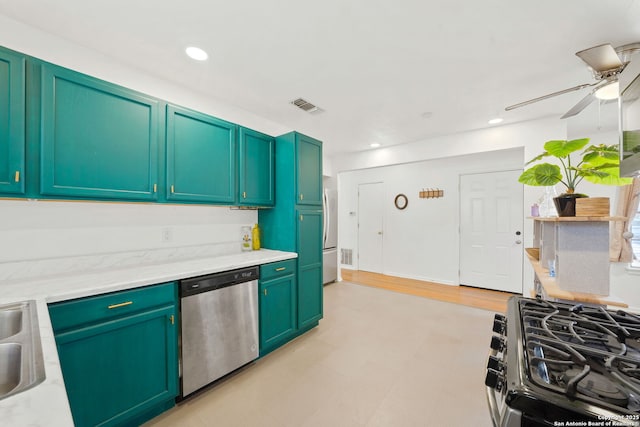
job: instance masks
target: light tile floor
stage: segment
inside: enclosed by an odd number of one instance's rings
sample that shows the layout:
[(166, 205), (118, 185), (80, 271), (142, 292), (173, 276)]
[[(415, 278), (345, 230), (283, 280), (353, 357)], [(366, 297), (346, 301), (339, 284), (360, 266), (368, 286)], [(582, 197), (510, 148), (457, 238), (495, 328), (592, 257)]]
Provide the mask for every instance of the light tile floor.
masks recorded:
[(328, 427), (374, 426), (378, 427), (433, 426), (490, 426), (491, 422), (484, 392), (484, 378), (493, 316), (492, 312), (344, 282), (324, 286), (324, 318), (316, 328), (199, 395), (182, 403), (148, 423), (147, 427), (257, 426)]

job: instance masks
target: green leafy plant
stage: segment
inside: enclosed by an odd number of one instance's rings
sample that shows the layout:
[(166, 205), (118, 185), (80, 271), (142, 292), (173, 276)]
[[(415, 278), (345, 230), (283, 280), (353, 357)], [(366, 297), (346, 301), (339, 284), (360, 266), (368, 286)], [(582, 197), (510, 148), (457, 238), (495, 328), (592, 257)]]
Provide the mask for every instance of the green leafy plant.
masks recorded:
[(572, 140), (551, 140), (544, 144), (544, 152), (531, 160), (526, 165), (539, 161), (549, 156), (556, 157), (559, 161), (561, 166), (548, 163), (540, 163), (525, 170), (519, 178), (519, 182), (533, 186), (551, 186), (561, 183), (565, 185), (567, 194), (573, 194), (577, 186), (583, 179), (598, 184), (619, 186), (632, 183), (631, 178), (619, 178), (619, 157), (617, 145), (591, 145), (582, 151), (581, 157), (577, 163), (570, 155), (584, 148), (589, 142), (589, 138)]

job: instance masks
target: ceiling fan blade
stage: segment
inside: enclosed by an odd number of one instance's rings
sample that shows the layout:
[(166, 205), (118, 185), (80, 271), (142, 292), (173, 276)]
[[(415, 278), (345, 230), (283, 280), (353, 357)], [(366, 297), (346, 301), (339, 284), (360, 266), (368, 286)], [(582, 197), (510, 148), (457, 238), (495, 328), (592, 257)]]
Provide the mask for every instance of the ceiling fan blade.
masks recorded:
[(588, 94), (583, 98), (568, 111), (560, 118), (563, 119), (572, 117), (578, 114), (588, 106), (595, 100), (597, 99), (594, 94), (595, 94), (595, 90)]
[(595, 71), (600, 73), (606, 71), (613, 70), (621, 67), (624, 65), (613, 47), (609, 43), (597, 46), (577, 52), (576, 55), (580, 58)]
[(594, 85), (598, 83), (598, 82), (590, 84), (584, 84), (580, 85), (570, 88), (555, 92), (535, 98), (516, 104), (506, 107), (504, 111), (508, 111), (540, 101), (557, 96), (586, 88)]

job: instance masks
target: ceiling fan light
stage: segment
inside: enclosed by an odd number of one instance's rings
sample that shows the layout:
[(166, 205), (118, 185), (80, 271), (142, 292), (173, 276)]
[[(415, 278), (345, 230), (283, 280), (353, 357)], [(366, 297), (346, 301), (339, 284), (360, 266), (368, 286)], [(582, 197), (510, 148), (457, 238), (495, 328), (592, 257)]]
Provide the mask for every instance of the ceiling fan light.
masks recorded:
[(615, 99), (619, 97), (619, 85), (618, 80), (610, 83), (603, 86), (596, 90), (595, 95), (598, 99), (605, 100), (610, 100)]
[(497, 118), (490, 119), (487, 123), (492, 125), (501, 123), (504, 119), (499, 117), (495, 117)]

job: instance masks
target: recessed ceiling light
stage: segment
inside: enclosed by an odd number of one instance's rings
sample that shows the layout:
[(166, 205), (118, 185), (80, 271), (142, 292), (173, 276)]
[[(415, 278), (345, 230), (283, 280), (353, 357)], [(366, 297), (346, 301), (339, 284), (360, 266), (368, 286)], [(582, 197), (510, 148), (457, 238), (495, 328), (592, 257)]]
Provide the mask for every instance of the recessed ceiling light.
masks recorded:
[(379, 143), (371, 143), (369, 146), (372, 148), (377, 148), (381, 146), (381, 144)]
[(208, 54), (203, 50), (197, 47), (190, 46), (185, 49), (186, 54), (191, 58), (195, 60), (202, 61), (206, 61), (204, 60), (208, 59)]
[(488, 124), (498, 124), (500, 123), (505, 119), (501, 118), (494, 118), (490, 120), (489, 119)]

